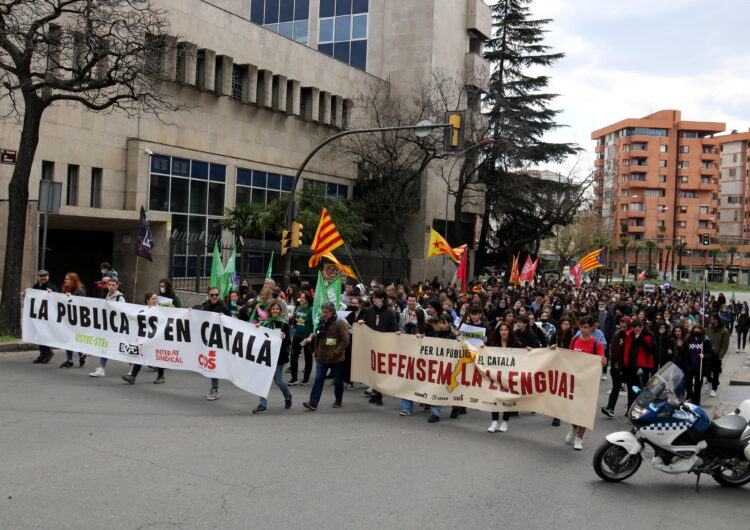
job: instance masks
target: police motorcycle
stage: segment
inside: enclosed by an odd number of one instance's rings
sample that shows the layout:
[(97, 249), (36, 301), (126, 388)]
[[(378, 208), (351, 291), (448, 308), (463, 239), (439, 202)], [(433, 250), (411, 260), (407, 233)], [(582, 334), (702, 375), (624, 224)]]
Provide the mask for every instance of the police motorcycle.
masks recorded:
[(685, 377), (681, 369), (670, 362), (651, 377), (643, 390), (633, 389), (639, 392), (627, 415), (633, 430), (610, 433), (594, 453), (593, 466), (596, 474), (605, 481), (616, 482), (624, 480), (634, 475), (642, 463), (643, 453), (647, 446), (655, 451), (650, 464), (656, 469), (670, 474), (695, 473), (698, 482), (702, 473), (709, 474), (722, 486), (739, 487), (750, 483), (750, 400), (745, 400), (734, 413), (712, 421), (699, 406), (681, 401), (686, 395)]

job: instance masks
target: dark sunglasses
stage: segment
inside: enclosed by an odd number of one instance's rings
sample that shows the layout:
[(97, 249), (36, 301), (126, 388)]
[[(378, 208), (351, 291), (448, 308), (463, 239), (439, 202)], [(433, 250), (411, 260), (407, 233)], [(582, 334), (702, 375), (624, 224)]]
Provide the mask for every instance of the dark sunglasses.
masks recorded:
[(217, 293), (213, 293), (208, 295), (210, 297), (217, 297), (220, 295)]

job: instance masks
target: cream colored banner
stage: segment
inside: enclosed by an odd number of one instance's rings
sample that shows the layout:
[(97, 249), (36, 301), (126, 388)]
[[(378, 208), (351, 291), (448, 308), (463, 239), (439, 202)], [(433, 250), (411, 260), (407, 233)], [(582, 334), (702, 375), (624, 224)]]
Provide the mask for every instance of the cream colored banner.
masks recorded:
[(593, 429), (601, 372), (601, 362), (598, 356), (562, 349), (553, 350), (545, 348), (532, 350), (473, 346), (467, 342), (377, 332), (363, 325), (354, 325), (353, 337), (352, 380), (367, 384), (388, 395), (433, 405), (460, 406), (487, 411), (532, 411), (559, 418), (573, 424)]

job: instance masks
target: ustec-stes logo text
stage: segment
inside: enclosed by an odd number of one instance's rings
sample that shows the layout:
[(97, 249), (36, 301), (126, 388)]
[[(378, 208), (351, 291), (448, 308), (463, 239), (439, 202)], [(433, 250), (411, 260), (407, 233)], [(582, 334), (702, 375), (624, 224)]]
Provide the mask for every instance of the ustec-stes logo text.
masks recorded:
[(203, 368), (208, 371), (214, 371), (216, 367), (216, 350), (211, 350), (205, 355), (203, 354), (199, 355), (198, 359), (199, 365)]

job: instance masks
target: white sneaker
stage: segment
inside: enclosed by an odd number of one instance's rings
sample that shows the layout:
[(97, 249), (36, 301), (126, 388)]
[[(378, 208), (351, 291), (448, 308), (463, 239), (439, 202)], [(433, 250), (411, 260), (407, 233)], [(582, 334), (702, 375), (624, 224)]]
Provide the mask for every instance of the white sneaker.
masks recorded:
[(499, 426), (499, 425), (498, 421), (493, 420), (490, 425), (488, 429), (488, 432), (493, 433), (497, 431)]
[(601, 379), (602, 381), (606, 381), (607, 380), (607, 376), (606, 374), (602, 374)]
[(506, 432), (508, 429), (508, 425), (506, 421), (502, 421), (501, 423), (500, 421), (498, 428), (496, 429), (500, 432)]
[(90, 378), (91, 377), (104, 377), (105, 375), (105, 370), (101, 366), (96, 368), (94, 372), (89, 373)]
[(583, 448), (583, 441), (580, 437), (576, 437), (573, 445), (573, 449), (576, 450), (582, 450)]
[(710, 394), (708, 395), (711, 397), (715, 397), (717, 396), (717, 392), (715, 390), (711, 390)]
[(565, 438), (565, 442), (568, 444), (571, 444), (577, 436), (577, 429), (573, 428), (571, 428), (571, 429), (568, 433)]

